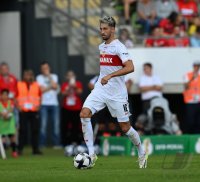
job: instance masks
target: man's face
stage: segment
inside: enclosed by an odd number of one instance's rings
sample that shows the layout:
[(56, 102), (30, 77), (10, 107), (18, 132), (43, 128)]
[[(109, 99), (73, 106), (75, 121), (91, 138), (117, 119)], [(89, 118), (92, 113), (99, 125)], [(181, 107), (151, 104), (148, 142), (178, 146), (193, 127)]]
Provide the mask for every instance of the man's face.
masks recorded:
[(66, 76), (66, 80), (69, 81), (74, 78), (75, 78), (75, 76), (74, 72), (70, 71), (68, 72), (67, 72)]
[(8, 75), (9, 73), (9, 67), (6, 65), (2, 65), (0, 68), (0, 73), (4, 76)]
[(111, 35), (114, 34), (115, 28), (114, 27), (110, 27), (108, 24), (104, 23), (100, 23), (100, 34), (102, 37), (102, 39), (106, 41), (106, 40), (110, 39)]
[(194, 72), (198, 72), (200, 68), (200, 65), (194, 65), (193, 68), (194, 68)]
[(48, 64), (45, 64), (41, 66), (41, 73), (44, 75), (48, 76), (50, 73), (50, 68)]
[(24, 81), (28, 82), (32, 81), (33, 77), (33, 75), (29, 72), (25, 72), (23, 77)]
[(146, 65), (143, 67), (143, 68), (145, 75), (151, 76), (152, 74), (152, 68)]

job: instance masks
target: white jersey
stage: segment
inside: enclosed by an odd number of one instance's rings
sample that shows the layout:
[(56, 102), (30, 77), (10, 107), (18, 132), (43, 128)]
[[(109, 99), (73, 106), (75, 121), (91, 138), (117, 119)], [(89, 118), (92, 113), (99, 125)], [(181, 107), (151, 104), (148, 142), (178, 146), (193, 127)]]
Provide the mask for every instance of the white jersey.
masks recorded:
[(101, 80), (103, 77), (108, 75), (123, 68), (123, 65), (126, 61), (131, 60), (128, 52), (126, 47), (117, 39), (115, 39), (109, 44), (105, 44), (105, 42), (99, 45), (100, 55), (100, 75), (98, 80), (96, 84), (95, 85), (95, 90), (107, 95), (110, 99), (114, 100), (118, 99), (116, 100), (127, 98), (127, 89), (125, 83), (125, 76), (120, 76), (111, 78), (108, 82), (107, 84), (103, 85), (101, 84)]

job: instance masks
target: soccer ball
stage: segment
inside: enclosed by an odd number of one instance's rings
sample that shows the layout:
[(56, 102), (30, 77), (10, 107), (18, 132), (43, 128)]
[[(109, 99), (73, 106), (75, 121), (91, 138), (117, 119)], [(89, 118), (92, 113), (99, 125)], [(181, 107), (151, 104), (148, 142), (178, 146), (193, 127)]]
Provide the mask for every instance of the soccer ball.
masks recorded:
[(74, 167), (78, 169), (85, 169), (89, 168), (91, 164), (91, 160), (90, 156), (86, 153), (81, 153), (77, 154), (74, 158)]

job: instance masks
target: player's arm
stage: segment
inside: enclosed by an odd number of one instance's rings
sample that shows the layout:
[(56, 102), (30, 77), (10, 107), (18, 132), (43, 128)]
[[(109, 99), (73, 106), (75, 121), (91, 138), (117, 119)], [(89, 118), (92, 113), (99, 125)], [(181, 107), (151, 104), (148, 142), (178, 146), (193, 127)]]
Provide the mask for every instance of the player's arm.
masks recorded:
[(152, 86), (144, 86), (140, 87), (140, 91), (142, 92), (153, 91), (162, 91), (162, 86), (158, 85), (154, 85)]
[(124, 62), (124, 64), (123, 68), (110, 74), (106, 76), (101, 79), (101, 84), (104, 85), (108, 83), (108, 79), (109, 80), (114, 77), (121, 76), (125, 75), (129, 73), (134, 72), (134, 66), (132, 60), (127, 60), (129, 61)]

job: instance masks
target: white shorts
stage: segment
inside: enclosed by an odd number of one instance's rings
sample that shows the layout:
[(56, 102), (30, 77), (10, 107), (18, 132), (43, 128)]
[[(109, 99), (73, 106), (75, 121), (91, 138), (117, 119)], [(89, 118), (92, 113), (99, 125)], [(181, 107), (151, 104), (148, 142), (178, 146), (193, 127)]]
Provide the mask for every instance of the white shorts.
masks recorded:
[(87, 98), (84, 103), (83, 108), (88, 108), (91, 110), (92, 114), (92, 115), (101, 110), (105, 107), (107, 106), (112, 116), (113, 117), (117, 118), (118, 122), (128, 122), (129, 120), (129, 116), (131, 115), (129, 111), (129, 104), (127, 99), (125, 97), (124, 100), (120, 99), (121, 100), (112, 100), (107, 97), (109, 96), (104, 96), (106, 95), (102, 94), (95, 92), (91, 92), (89, 96)]

